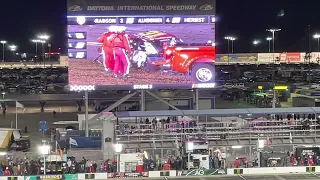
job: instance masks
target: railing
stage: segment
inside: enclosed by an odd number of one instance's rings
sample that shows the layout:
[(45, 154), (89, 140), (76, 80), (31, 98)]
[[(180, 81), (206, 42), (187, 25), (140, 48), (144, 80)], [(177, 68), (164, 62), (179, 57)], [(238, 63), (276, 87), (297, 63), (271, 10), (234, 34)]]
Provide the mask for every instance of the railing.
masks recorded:
[(183, 128), (178, 123), (158, 124), (129, 124), (116, 126), (116, 136), (121, 141), (150, 141), (150, 139), (162, 141), (171, 141), (178, 138), (183, 138), (190, 136), (203, 137), (210, 140), (224, 139), (253, 138), (258, 138), (262, 134), (271, 138), (274, 137), (284, 136), (289, 137), (313, 137), (320, 136), (320, 126), (315, 120), (301, 121), (303, 120), (289, 121), (272, 121), (255, 121), (247, 122), (225, 123), (218, 122), (208, 123), (200, 123), (196, 126)]

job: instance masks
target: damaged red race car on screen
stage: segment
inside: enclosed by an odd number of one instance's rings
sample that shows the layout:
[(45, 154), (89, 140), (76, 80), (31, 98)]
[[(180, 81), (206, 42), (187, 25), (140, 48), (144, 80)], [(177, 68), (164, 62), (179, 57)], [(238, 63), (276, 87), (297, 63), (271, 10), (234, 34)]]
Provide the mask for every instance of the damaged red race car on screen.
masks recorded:
[(186, 75), (186, 78), (190, 80), (194, 83), (213, 83), (215, 80), (215, 48), (212, 44), (207, 42), (202, 44), (198, 46), (189, 46), (184, 44), (182, 40), (171, 34), (163, 32), (157, 31), (148, 31), (150, 32), (140, 33), (136, 35), (131, 35), (130, 39), (132, 40), (133, 46), (136, 51), (132, 57), (132, 62), (137, 64), (138, 67), (144, 66), (148, 70), (160, 70), (164, 73), (182, 73)]
[(161, 71), (165, 72), (169, 72), (184, 73), (188, 79), (189, 79), (194, 83), (213, 83), (215, 80), (215, 65), (214, 67), (215, 59), (215, 46), (184, 46), (178, 47), (176, 46), (164, 47), (165, 54), (164, 55), (163, 61), (153, 62), (149, 62), (152, 64), (159, 67)]

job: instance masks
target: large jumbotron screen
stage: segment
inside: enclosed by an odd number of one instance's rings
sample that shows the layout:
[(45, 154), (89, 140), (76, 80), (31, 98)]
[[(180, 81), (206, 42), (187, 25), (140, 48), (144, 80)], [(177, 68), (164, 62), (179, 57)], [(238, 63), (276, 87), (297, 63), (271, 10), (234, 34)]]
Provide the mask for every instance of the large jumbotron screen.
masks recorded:
[[(132, 87), (135, 85), (151, 85), (154, 87), (191, 87), (197, 84), (210, 84), (214, 83), (215, 75), (214, 67), (215, 53), (215, 0), (167, 0), (163, 1), (155, 0), (123, 0), (119, 1), (103, 0), (67, 0), (68, 16), (68, 45), (69, 67), (69, 85), (90, 85), (103, 86)], [(131, 51), (124, 50), (119, 56), (114, 52), (118, 51), (109, 49), (120, 47), (110, 47), (106, 50), (104, 39), (101, 39), (102, 35), (110, 32), (110, 26), (118, 28), (126, 28), (125, 34), (130, 44)], [(124, 40), (113, 35), (113, 38)]]

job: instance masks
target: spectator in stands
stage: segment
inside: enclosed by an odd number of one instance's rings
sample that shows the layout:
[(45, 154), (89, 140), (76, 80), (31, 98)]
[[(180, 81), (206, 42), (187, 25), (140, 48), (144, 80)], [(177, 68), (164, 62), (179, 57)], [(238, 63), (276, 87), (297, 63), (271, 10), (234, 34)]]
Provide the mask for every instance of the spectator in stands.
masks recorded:
[(152, 123), (153, 128), (156, 132), (157, 130), (157, 124), (158, 122), (156, 118), (157, 117), (153, 118)]
[(53, 110), (53, 118), (56, 118), (56, 111)]
[(3, 175), (6, 176), (10, 176), (11, 174), (9, 170), (9, 167), (6, 167), (4, 172)]
[(175, 164), (175, 160), (173, 156), (170, 156), (169, 160), (168, 158), (168, 163), (169, 163), (171, 168), (173, 168)]
[(18, 168), (16, 164), (13, 166), (13, 174), (14, 176), (18, 176)]
[(320, 157), (318, 155), (316, 158), (316, 163), (319, 167), (320, 163)]
[(93, 164), (94, 172), (97, 172), (97, 164), (94, 160)]
[(95, 173), (94, 166), (91, 162), (89, 169), (90, 174), (91, 173)]
[(91, 164), (89, 160), (86, 160), (85, 169), (86, 167), (86, 172), (90, 172), (90, 170)]
[(175, 168), (174, 166), (175, 170), (181, 170), (182, 166), (182, 161), (178, 156), (175, 161)]
[(170, 128), (170, 118), (168, 117), (165, 122), (166, 126), (165, 128), (167, 129)]
[(176, 132), (179, 133), (181, 132), (181, 125), (179, 121), (176, 121)]
[(240, 164), (240, 161), (237, 156), (236, 159), (234, 163), (234, 168), (239, 168)]

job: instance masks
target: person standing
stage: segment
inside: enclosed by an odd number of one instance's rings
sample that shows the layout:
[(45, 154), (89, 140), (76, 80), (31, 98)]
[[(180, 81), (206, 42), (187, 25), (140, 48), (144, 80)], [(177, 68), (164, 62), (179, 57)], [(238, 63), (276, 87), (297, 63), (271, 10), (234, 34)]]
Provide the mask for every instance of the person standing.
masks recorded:
[[(112, 44), (113, 50), (113, 54), (115, 62), (114, 71), (114, 77), (118, 77), (121, 72), (122, 70), (123, 72), (123, 76), (125, 77), (129, 77), (129, 71), (131, 63), (127, 54), (132, 52), (132, 50), (130, 46), (128, 35), (126, 33), (126, 27), (120, 26), (109, 26), (109, 31), (114, 33), (113, 35), (108, 38), (108, 43)], [(120, 66), (123, 65), (122, 67)]]
[(98, 42), (102, 43), (103, 44), (101, 49), (101, 53), (103, 57), (103, 64), (106, 72), (113, 71), (114, 69), (114, 63), (115, 65), (114, 59), (112, 45), (108, 43), (110, 42), (107, 40), (115, 33), (111, 32), (105, 32), (103, 35), (98, 38)]

